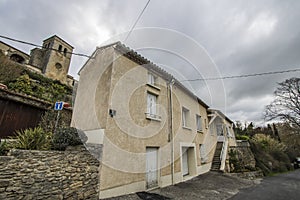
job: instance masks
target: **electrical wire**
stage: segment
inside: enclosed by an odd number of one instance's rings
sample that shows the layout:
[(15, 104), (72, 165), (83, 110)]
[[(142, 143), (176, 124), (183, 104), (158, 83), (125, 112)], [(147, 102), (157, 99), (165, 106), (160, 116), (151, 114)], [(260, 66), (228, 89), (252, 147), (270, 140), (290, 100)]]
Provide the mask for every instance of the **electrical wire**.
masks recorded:
[[(239, 78), (243, 78), (259, 76), (271, 75), (278, 74), (294, 72), (299, 72), (300, 70), (300, 68), (295, 68), (297, 69), (293, 69), (278, 71), (267, 72), (250, 74), (237, 75), (220, 77), (201, 78), (193, 79), (182, 80), (179, 82), (194, 81), (204, 81), (221, 80)], [(0, 38), (2, 38), (16, 42), (33, 46), (47, 49), (55, 51), (59, 51), (58, 49), (50, 48), (43, 47), (43, 46), (28, 42), (11, 38), (6, 36), (0, 35)], [(70, 52), (66, 52), (66, 53), (89, 58), (93, 58), (92, 57), (84, 54)], [(143, 10), (138, 19), (139, 19), (142, 14), (146, 8), (150, 1), (151, 0), (148, 0), (147, 4), (146, 5)], [(132, 31), (138, 20), (137, 20), (131, 31)], [(129, 33), (128, 36), (130, 35)]]
[[(1, 35), (0, 36), (0, 37), (5, 39), (20, 43), (33, 46), (37, 47), (51, 50), (56, 51), (60, 51), (57, 49), (51, 48), (47, 47), (47, 48), (40, 45), (39, 45), (32, 43), (16, 39)], [(83, 54), (79, 53), (67, 52), (65, 53), (70, 54), (83, 57), (91, 58), (90, 56)]]
[(194, 79), (182, 80), (179, 82), (192, 81), (202, 81), (219, 80), (231, 79), (238, 78), (242, 78), (251, 77), (260, 76), (269, 75), (278, 74), (294, 72), (300, 71), (300, 69), (298, 68), (294, 69), (293, 69), (278, 71), (267, 72), (259, 73), (250, 74), (238, 75), (228, 76), (220, 77), (216, 77), (204, 78)]
[(131, 33), (135, 27), (142, 15), (146, 9), (148, 5), (150, 2), (150, 0), (148, 0), (148, 1), (139, 15), (137, 19), (131, 29), (128, 33), (125, 39), (124, 38), (124, 42), (126, 42)]

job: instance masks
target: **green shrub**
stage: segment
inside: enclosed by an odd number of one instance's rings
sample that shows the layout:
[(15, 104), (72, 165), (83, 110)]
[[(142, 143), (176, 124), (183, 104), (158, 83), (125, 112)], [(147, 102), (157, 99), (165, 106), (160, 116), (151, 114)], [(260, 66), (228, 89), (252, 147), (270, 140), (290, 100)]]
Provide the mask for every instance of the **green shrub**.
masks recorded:
[(238, 140), (247, 140), (248, 141), (250, 139), (249, 136), (245, 135), (237, 135), (236, 138)]
[(291, 169), (290, 159), (285, 151), (286, 147), (285, 145), (272, 138), (268, 135), (261, 134), (257, 134), (250, 140), (251, 150), (255, 156), (257, 168), (258, 167), (263, 170), (264, 175), (269, 175), (273, 173), (284, 172)]
[(5, 141), (1, 141), (0, 139), (0, 156), (6, 155), (8, 151), (7, 142)]
[(11, 81), (15, 81), (19, 76), (21, 76), (24, 71), (25, 68), (19, 64), (10, 60), (0, 51), (0, 82), (6, 85), (8, 85)]
[(23, 65), (9, 60), (1, 51), (0, 56), (0, 83), (7, 85), (9, 90), (33, 96), (47, 101), (54, 102), (58, 100), (63, 101), (70, 101), (73, 90), (70, 86), (63, 84), (57, 80), (53, 80), (44, 76), (41, 74), (32, 71), (27, 68)]
[(31, 150), (49, 150), (50, 148), (51, 137), (51, 133), (48, 133), (44, 131), (41, 127), (37, 127), (33, 129), (31, 128), (27, 129), (18, 131), (16, 132), (17, 136), (11, 139), (15, 139), (15, 141), (11, 144), (13, 148)]
[(254, 142), (261, 144), (263, 148), (264, 149), (269, 152), (276, 151), (280, 151), (282, 152), (286, 150), (286, 146), (282, 143), (279, 142), (271, 137), (271, 136), (263, 134), (257, 134), (252, 138)]
[(229, 161), (231, 169), (231, 172), (241, 172), (242, 170), (241, 162), (239, 160), (238, 155), (236, 150), (230, 149), (229, 154)]
[(24, 74), (17, 78), (17, 80), (13, 82), (9, 83), (8, 87), (13, 90), (19, 93), (23, 93), (26, 94), (31, 95), (33, 94), (30, 78), (27, 74)]
[(60, 128), (53, 134), (52, 147), (55, 150), (65, 150), (67, 146), (72, 146), (81, 145), (82, 143), (82, 142), (79, 136), (76, 128), (70, 127), (66, 127), (64, 128)]
[(57, 128), (69, 127), (68, 126), (70, 125), (72, 116), (72, 112), (67, 110), (57, 111), (56, 111), (52, 109), (47, 111), (43, 114), (39, 123), (39, 125), (44, 131), (54, 133), (55, 129), (55, 126), (57, 119), (58, 112), (60, 112), (59, 121), (58, 119)]

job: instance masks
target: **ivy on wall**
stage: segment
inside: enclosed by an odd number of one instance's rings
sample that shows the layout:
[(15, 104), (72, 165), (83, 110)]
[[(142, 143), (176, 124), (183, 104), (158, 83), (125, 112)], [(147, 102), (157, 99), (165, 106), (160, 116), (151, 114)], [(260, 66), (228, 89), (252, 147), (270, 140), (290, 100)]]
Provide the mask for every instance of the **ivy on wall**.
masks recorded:
[(8, 59), (0, 52), (0, 82), (8, 86), (8, 90), (9, 89), (16, 92), (21, 93), (35, 97), (41, 99), (52, 102), (58, 101), (62, 101), (71, 102), (72, 97), (72, 89), (70, 86), (60, 83), (59, 81), (50, 79), (40, 74), (31, 71), (22, 65), (11, 61)]

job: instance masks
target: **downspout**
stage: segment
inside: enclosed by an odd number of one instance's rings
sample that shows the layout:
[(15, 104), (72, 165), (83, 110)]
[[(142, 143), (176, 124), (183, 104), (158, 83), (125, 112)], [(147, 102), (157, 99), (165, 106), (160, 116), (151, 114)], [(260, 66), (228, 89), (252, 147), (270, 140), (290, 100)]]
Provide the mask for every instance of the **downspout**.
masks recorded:
[(173, 186), (174, 184), (174, 175), (175, 171), (174, 162), (174, 148), (173, 131), (173, 111), (172, 92), (172, 86), (174, 83), (174, 79), (170, 79), (172, 80), (168, 83), (169, 89), (169, 108), (170, 118), (169, 116), (170, 124), (169, 141), (171, 145), (171, 182)]

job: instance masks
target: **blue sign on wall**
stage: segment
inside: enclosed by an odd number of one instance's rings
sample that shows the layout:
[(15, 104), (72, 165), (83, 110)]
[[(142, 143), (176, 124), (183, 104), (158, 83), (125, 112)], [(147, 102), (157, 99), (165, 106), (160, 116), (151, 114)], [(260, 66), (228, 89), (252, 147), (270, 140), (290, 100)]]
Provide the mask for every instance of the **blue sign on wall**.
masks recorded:
[(64, 102), (56, 102), (54, 108), (54, 110), (62, 110), (63, 108), (63, 106)]

